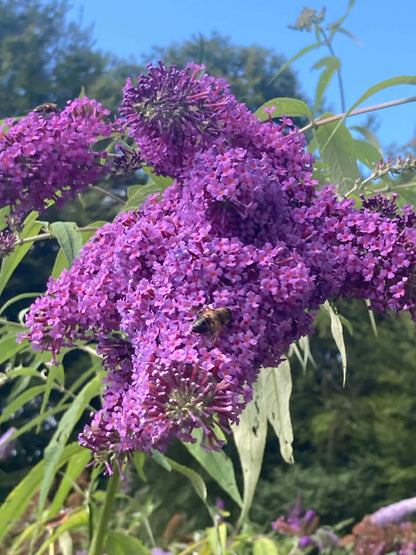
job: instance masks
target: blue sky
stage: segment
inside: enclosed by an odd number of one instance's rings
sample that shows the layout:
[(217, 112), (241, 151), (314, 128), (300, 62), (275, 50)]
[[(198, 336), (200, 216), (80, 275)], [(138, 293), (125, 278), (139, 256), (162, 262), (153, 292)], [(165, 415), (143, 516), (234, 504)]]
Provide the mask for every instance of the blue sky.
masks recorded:
[[(288, 29), (288, 24), (293, 24), (304, 5), (319, 11), (325, 4), (327, 8), (325, 22), (329, 24), (345, 14), (348, 0), (322, 0), (319, 4), (314, 0), (255, 0), (159, 0), (155, 1), (125, 0), (116, 3), (112, 0), (71, 0), (72, 8), (68, 17), (84, 26), (94, 25), (93, 32), (96, 48), (127, 58), (133, 56), (140, 62), (143, 54), (148, 54), (153, 45), (166, 46), (174, 42), (182, 42), (199, 33), (208, 38), (213, 30), (230, 37), (232, 44), (247, 46), (255, 44), (272, 49), (289, 59), (314, 39), (312, 34)], [(416, 0), (357, 0), (344, 25), (359, 41), (360, 45), (343, 35), (338, 35), (334, 43), (335, 54), (341, 59), (347, 107), (351, 106), (371, 85), (398, 75), (416, 75), (415, 37), (414, 24), (416, 13)], [(376, 113), (380, 125), (377, 133), (384, 147), (391, 143), (404, 144), (416, 137), (416, 102), (399, 107), (390, 108)], [(329, 54), (324, 48), (314, 51), (293, 65), (303, 90), (309, 97), (313, 97), (319, 73), (311, 68), (318, 59)], [(416, 87), (408, 85), (390, 88), (366, 100), (365, 106), (416, 95)], [(332, 85), (325, 96), (332, 111), (338, 113), (341, 109), (337, 87)], [(364, 123), (363, 119), (356, 117), (350, 120), (351, 125)]]

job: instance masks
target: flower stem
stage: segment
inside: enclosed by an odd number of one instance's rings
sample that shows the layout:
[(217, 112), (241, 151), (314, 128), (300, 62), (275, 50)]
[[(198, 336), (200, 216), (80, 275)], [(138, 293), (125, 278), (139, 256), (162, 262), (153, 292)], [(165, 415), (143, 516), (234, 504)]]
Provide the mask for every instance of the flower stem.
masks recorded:
[(110, 477), (108, 482), (104, 505), (101, 511), (97, 527), (95, 529), (90, 547), (87, 555), (102, 555), (108, 528), (108, 524), (111, 515), (114, 511), (114, 506), (116, 494), (119, 485), (120, 475), (117, 467), (115, 464), (114, 472)]

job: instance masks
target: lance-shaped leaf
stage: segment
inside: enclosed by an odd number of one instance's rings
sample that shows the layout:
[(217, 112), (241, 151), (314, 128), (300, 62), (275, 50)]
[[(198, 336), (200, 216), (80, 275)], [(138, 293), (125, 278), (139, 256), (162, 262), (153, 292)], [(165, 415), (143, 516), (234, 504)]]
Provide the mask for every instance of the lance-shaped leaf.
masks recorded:
[(279, 440), (281, 454), (284, 460), (290, 464), (294, 462), (292, 445), (293, 443), (293, 433), (290, 415), (290, 406), (289, 406), (292, 389), (292, 385), (290, 365), (288, 360), (284, 360), (277, 368), (266, 368), (261, 371), (259, 379), (262, 395), (262, 399), (268, 419), (274, 430)]

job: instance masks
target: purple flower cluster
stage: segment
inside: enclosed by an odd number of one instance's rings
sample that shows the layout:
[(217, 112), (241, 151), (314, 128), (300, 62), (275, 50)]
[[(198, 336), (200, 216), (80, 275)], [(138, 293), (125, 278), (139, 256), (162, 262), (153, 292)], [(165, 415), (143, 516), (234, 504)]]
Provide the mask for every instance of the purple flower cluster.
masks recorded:
[(108, 114), (97, 101), (85, 98), (73, 100), (62, 112), (44, 114), (34, 111), (19, 120), (7, 120), (0, 129), (0, 207), (10, 206), (10, 213), (14, 218), (21, 219), (31, 210), (43, 211), (51, 200), (61, 205), (65, 199), (72, 198), (90, 184), (96, 182), (108, 170), (103, 162), (107, 152), (92, 152), (91, 144), (101, 138), (110, 136), (113, 125), (104, 121), (104, 116)]
[[(349, 200), (338, 200), (332, 187), (319, 191), (311, 177), (313, 158), (305, 150), (305, 139), (285, 117), (279, 126), (271, 121), (263, 124), (231, 96), (225, 82), (204, 75), (197, 81), (195, 65), (181, 71), (160, 66), (138, 80), (138, 88), (127, 83), (122, 111), (128, 130), (139, 146), (141, 156), (159, 172), (178, 178), (161, 199), (151, 196), (139, 211), (120, 215), (113, 223), (105, 225), (83, 249), (71, 269), (49, 282), (46, 296), (36, 301), (27, 316), (28, 337), (36, 348), (57, 352), (81, 339), (96, 341), (108, 373), (103, 407), (82, 434), (81, 442), (103, 461), (113, 454), (118, 458), (135, 450), (165, 449), (172, 436), (191, 442), (194, 428), (201, 429), (205, 448), (221, 447), (216, 430), (228, 431), (251, 397), (251, 388), (261, 366), (278, 364), (291, 342), (310, 332), (315, 310), (324, 300), (341, 296), (370, 298), (374, 310), (407, 309), (415, 316), (415, 292), (413, 275), (416, 264), (414, 215), (407, 207), (401, 214), (392, 203), (387, 207), (380, 198), (364, 204), (358, 211)], [(193, 324), (207, 310), (227, 307), (232, 314), (231, 322), (219, 327), (215, 333), (194, 333)]]

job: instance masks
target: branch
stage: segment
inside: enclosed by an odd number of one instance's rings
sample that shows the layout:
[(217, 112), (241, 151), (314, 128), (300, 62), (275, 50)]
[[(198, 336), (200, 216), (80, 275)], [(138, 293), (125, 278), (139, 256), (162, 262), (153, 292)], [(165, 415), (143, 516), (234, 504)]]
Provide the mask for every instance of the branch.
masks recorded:
[(304, 127), (300, 129), (300, 132), (304, 133), (310, 129), (315, 128), (319, 126), (352, 116), (358, 115), (366, 113), (377, 110), (388, 108), (394, 106), (416, 101), (416, 96), (400, 99), (372, 106), (351, 111), (352, 112), (346, 112), (336, 115), (320, 120), (315, 120), (310, 123)]

